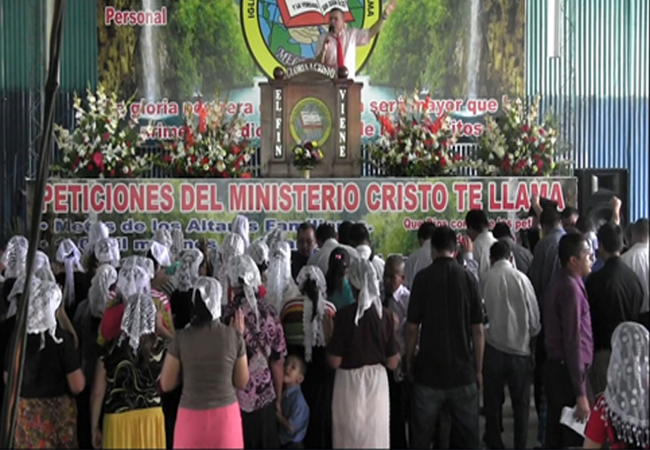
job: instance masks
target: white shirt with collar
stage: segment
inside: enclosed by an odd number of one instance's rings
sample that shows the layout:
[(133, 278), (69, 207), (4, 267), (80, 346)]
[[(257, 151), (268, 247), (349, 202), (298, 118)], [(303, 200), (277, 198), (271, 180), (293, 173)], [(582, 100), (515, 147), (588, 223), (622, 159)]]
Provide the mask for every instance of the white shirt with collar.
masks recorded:
[(540, 314), (538, 304), (532, 284), (526, 275), (516, 269), (510, 261), (502, 260), (495, 263), (484, 275), (481, 283), (482, 293), (490, 323), (490, 327), (486, 332), (486, 342), (496, 349), (505, 353), (525, 356), (530, 355), (530, 339), (541, 331)]
[(308, 260), (307, 265), (313, 265), (317, 266), (322, 270), (324, 275), (326, 275), (328, 270), (329, 260), (331, 252), (338, 247), (342, 247), (349, 253), (351, 262), (359, 257), (357, 250), (349, 246), (340, 244), (336, 239), (330, 237)]
[(482, 281), (484, 274), (490, 269), (490, 247), (497, 241), (489, 230), (480, 233), (473, 242), (473, 250), (474, 260), (478, 263), (479, 276)]
[[(344, 62), (345, 66), (348, 70), (348, 78), (354, 78), (356, 74), (356, 53), (357, 47), (368, 45), (371, 39), (369, 29), (344, 28), (341, 32), (340, 37), (344, 55)], [(331, 67), (337, 67), (337, 43), (335, 39), (330, 38), (330, 43), (324, 55), (324, 64)], [(326, 39), (330, 34), (324, 33), (318, 37), (316, 55), (320, 54), (323, 48)]]
[(648, 312), (650, 308), (649, 295), (649, 261), (648, 257), (649, 253), (648, 243), (637, 243), (621, 256), (621, 260), (636, 273), (640, 280), (644, 291), (644, 300), (640, 312), (643, 313)]
[(426, 240), (421, 246), (421, 247), (411, 254), (407, 259), (405, 265), (405, 279), (404, 283), (406, 287), (410, 288), (414, 279), (418, 272), (432, 264), (431, 245), (431, 240)]
[(388, 300), (387, 308), (397, 316), (398, 320), (397, 332), (396, 339), (400, 354), (402, 357), (405, 353), (406, 325), (410, 294), (410, 290), (403, 285), (399, 287)]

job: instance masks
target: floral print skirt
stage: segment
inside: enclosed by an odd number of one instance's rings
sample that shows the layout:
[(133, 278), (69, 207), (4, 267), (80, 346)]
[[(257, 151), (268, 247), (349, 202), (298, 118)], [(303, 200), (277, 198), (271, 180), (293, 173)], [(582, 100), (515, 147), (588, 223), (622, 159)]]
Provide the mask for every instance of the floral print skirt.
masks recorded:
[(76, 424), (77, 416), (76, 402), (69, 396), (50, 398), (19, 398), (14, 448), (44, 448), (73, 449), (78, 448)]

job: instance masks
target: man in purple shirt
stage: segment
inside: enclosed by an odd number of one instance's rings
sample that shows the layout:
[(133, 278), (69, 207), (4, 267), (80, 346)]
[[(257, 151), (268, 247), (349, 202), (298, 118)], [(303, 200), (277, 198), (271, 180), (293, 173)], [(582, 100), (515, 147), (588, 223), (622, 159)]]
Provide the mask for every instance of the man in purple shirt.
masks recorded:
[(582, 446), (582, 437), (560, 423), (561, 411), (566, 406), (575, 408), (575, 417), (580, 420), (587, 420), (590, 410), (587, 394), (587, 372), (593, 360), (593, 347), (592, 330), (589, 305), (583, 280), (590, 272), (593, 261), (593, 254), (587, 241), (583, 235), (575, 233), (568, 233), (559, 240), (558, 254), (562, 270), (557, 273), (549, 287), (542, 305), (544, 315), (546, 360), (543, 373), (543, 378), (547, 400), (546, 448), (556, 449)]

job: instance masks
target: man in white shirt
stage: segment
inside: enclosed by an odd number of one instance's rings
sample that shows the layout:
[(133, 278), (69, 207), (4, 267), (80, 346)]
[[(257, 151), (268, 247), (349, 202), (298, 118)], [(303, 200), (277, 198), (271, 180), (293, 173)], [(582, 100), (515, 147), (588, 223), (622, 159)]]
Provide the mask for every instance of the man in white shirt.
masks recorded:
[(329, 32), (321, 35), (318, 40), (317, 45), (317, 56), (315, 59), (325, 65), (336, 68), (346, 67), (348, 71), (348, 78), (354, 78), (356, 74), (356, 47), (368, 45), (373, 38), (377, 35), (390, 14), (393, 10), (395, 5), (393, 0), (386, 8), (379, 21), (369, 29), (364, 29), (348, 28), (344, 20), (344, 12), (340, 9), (336, 8), (331, 10), (330, 15), (330, 23)]
[(316, 238), (319, 248), (307, 261), (307, 265), (314, 265), (319, 267), (323, 272), (323, 274), (327, 275), (329, 264), (329, 258), (331, 253), (335, 248), (340, 247), (344, 248), (349, 253), (351, 261), (358, 258), (358, 252), (353, 248), (349, 246), (340, 244), (337, 240), (337, 234), (334, 225), (327, 223), (321, 223), (316, 230)]
[(379, 284), (379, 285), (383, 287), (383, 279), (385, 264), (384, 260), (380, 256), (375, 255), (371, 245), (369, 232), (366, 226), (361, 223), (355, 223), (350, 230), (350, 238), (351, 244), (355, 247), (360, 259), (365, 259), (369, 261), (375, 270)]
[(620, 259), (636, 273), (640, 280), (643, 287), (644, 295), (644, 300), (640, 312), (639, 321), (643, 323), (646, 327), (650, 329), (649, 273), (649, 263), (648, 259), (649, 247), (649, 224), (648, 219), (640, 219), (632, 226), (632, 246), (628, 251), (621, 255)]
[(467, 235), (473, 240), (473, 255), (478, 265), (479, 273), (479, 278), (482, 279), (484, 275), (490, 268), (490, 248), (496, 241), (489, 229), (489, 222), (485, 211), (479, 209), (475, 209), (469, 211), (466, 215), (466, 221)]
[(411, 254), (406, 261), (405, 266), (405, 276), (404, 285), (409, 289), (417, 273), (424, 268), (429, 266), (432, 262), (431, 251), (431, 237), (436, 226), (431, 222), (423, 222), (418, 229), (417, 235), (420, 248)]
[(532, 284), (525, 274), (515, 268), (510, 243), (506, 240), (498, 240), (490, 249), (491, 268), (483, 275), (481, 287), (491, 326), (486, 332), (486, 341), (483, 370), (484, 384), (484, 407), (486, 420), (485, 441), (488, 448), (505, 448), (501, 436), (501, 421), (504, 387), (508, 385), (515, 419), (514, 428), (514, 448), (525, 448), (527, 444), (532, 368), (530, 340), (541, 331), (539, 308)]

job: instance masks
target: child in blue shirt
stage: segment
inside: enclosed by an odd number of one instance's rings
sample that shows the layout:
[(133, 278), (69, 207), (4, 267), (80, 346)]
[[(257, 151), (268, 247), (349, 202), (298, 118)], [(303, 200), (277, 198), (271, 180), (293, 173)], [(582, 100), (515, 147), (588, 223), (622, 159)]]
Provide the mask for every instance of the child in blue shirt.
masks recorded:
[(278, 420), (280, 425), (279, 437), (282, 449), (303, 449), (303, 443), (307, 430), (310, 412), (301, 390), (300, 385), (304, 380), (306, 372), (306, 363), (299, 355), (291, 355), (286, 358), (284, 369), (284, 387), (281, 401), (282, 413), (277, 413)]

